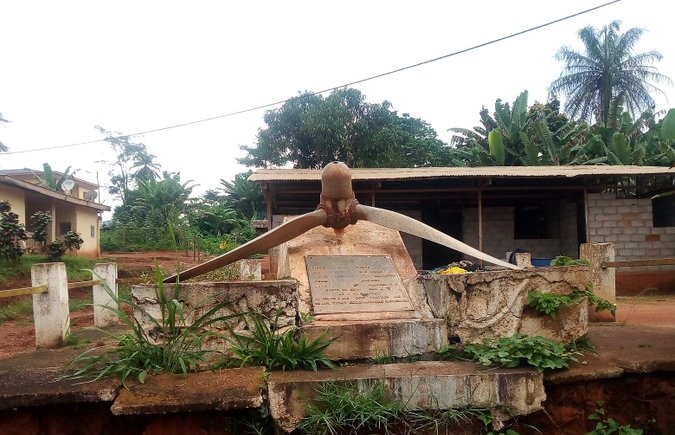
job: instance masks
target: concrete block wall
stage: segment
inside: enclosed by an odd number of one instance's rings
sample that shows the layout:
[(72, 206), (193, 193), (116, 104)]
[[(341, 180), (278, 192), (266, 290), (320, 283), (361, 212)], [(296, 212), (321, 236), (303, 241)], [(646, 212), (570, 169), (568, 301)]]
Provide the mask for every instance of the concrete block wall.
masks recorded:
[[(588, 194), (588, 242), (611, 242), (615, 244), (616, 254), (616, 260), (621, 261), (654, 258), (675, 257), (675, 227), (661, 227), (655, 228), (653, 224), (652, 205), (651, 199), (647, 198), (633, 199), (617, 199), (614, 192)], [(651, 270), (664, 270), (667, 266), (653, 266)]]
[[(532, 258), (552, 258), (559, 255), (578, 256), (578, 247), (576, 217), (576, 205), (572, 203), (563, 203), (561, 204), (550, 204), (549, 207), (554, 207), (554, 212), (550, 214), (555, 237), (548, 239), (515, 239), (514, 231), (515, 207), (486, 207), (482, 209), (483, 219), (483, 251), (498, 258), (505, 258), (506, 253), (516, 248), (527, 251), (532, 253)], [(478, 248), (478, 213), (477, 208), (466, 208), (463, 213), (463, 241), (471, 246)]]

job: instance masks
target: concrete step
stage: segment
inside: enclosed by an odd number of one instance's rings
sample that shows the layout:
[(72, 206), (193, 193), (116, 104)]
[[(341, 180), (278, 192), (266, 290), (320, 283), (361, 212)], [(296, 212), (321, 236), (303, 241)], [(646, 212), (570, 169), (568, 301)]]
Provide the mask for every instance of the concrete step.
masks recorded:
[(385, 356), (398, 357), (404, 357), (423, 354), (436, 351), (448, 344), (447, 323), (442, 319), (420, 319), (350, 320), (333, 321), (317, 320), (302, 327), (303, 333), (310, 339), (314, 339), (325, 333), (327, 337), (336, 337), (335, 341), (327, 348), (326, 355), (333, 361), (358, 360)]
[(421, 362), (377, 365), (349, 366), (332, 370), (310, 371), (272, 372), (268, 380), (268, 394), (271, 415), (282, 429), (291, 433), (306, 415), (306, 401), (316, 397), (321, 385), (331, 382), (351, 384), (362, 391), (375, 383), (383, 382), (394, 399), (401, 401), (409, 409), (437, 409), (479, 407), (491, 409), (495, 421), (503, 421), (515, 416), (525, 415), (542, 409), (541, 404), (546, 398), (542, 373), (533, 369), (483, 369), (471, 362), (442, 361), (419, 361)]
[(259, 408), (263, 402), (264, 374), (266, 369), (259, 367), (225, 369), (218, 372), (208, 372), (192, 373), (187, 376), (166, 374), (149, 376), (144, 384), (133, 382), (121, 391), (110, 409), (114, 415), (127, 415), (202, 411), (207, 410), (221, 410)]

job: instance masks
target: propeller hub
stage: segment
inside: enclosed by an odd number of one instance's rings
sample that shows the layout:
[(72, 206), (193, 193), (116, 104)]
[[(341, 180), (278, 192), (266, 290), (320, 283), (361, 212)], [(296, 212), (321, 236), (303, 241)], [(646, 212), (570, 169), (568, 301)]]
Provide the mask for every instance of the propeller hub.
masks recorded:
[(319, 208), (325, 210), (327, 215), (327, 219), (323, 226), (338, 229), (343, 228), (351, 224), (356, 223), (357, 219), (354, 212), (358, 202), (355, 197), (352, 187), (351, 173), (347, 165), (341, 162), (335, 161), (326, 165), (323, 170), (321, 178), (322, 186)]

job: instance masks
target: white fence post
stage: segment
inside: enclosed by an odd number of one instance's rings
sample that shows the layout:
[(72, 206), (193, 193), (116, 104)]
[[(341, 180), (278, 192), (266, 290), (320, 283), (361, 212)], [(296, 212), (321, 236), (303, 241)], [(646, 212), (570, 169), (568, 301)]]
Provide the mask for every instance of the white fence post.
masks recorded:
[(61, 262), (55, 263), (43, 263), (31, 265), (31, 279), (33, 287), (45, 285), (49, 288), (47, 293), (33, 294), (33, 307), (36, 343), (36, 349), (62, 346), (70, 328), (70, 319), (67, 274), (65, 264)]
[(94, 275), (92, 279), (99, 279), (105, 283), (93, 286), (93, 296), (94, 324), (98, 327), (104, 327), (114, 325), (118, 323), (118, 317), (114, 311), (119, 307), (116, 300), (118, 294), (117, 281), (117, 267), (116, 263), (97, 263), (93, 269)]

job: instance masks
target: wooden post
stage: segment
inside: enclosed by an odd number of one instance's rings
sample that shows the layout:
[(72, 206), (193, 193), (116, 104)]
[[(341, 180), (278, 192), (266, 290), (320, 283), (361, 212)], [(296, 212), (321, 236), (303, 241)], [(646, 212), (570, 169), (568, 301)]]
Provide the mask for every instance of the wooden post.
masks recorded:
[[(478, 250), (482, 252), (484, 251), (483, 242), (483, 221), (482, 198), (482, 190), (478, 190), (478, 246)], [(480, 264), (483, 265), (483, 260), (480, 260)]]
[(98, 263), (93, 267), (94, 279), (100, 279), (104, 284), (93, 285), (93, 297), (94, 323), (96, 327), (104, 327), (114, 325), (118, 323), (118, 315), (114, 312), (118, 307), (116, 299), (118, 294), (117, 281), (117, 267), (116, 263)]
[(55, 263), (43, 263), (31, 265), (31, 281), (34, 288), (45, 284), (48, 288), (48, 293), (33, 294), (33, 306), (36, 346), (37, 349), (58, 347), (62, 346), (70, 328), (70, 321), (67, 277), (65, 264), (61, 262)]
[[(615, 248), (613, 243), (583, 243), (580, 247), (580, 258), (587, 260), (591, 263), (591, 275), (593, 286), (593, 292), (598, 296), (612, 303), (616, 303), (615, 268), (602, 268), (603, 262), (612, 262), (615, 258)], [(593, 307), (589, 307), (589, 320), (597, 322), (608, 321), (615, 321), (615, 317), (607, 311), (596, 312)]]

